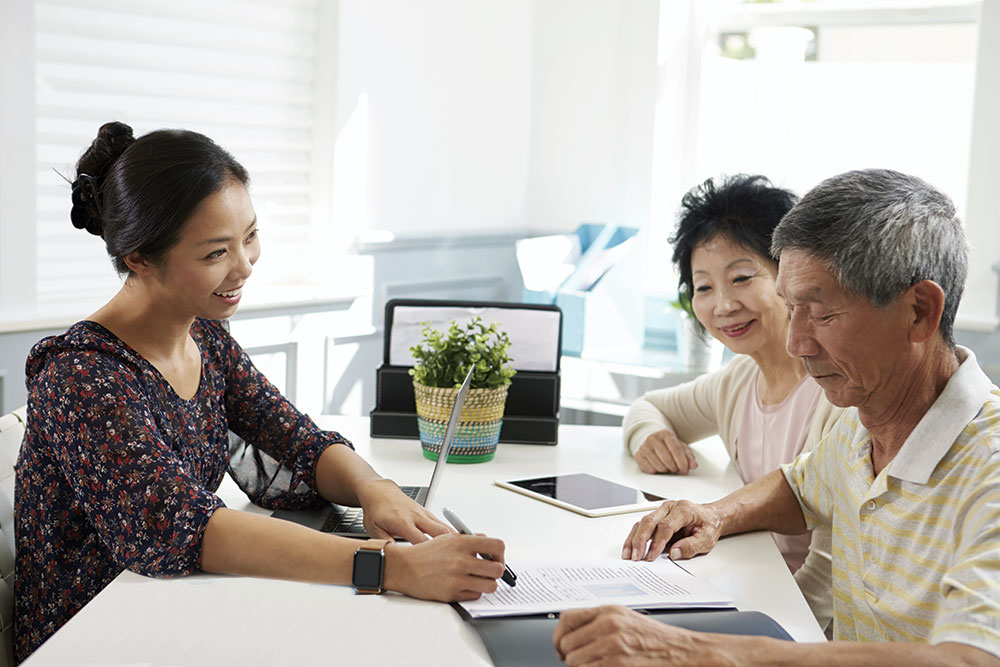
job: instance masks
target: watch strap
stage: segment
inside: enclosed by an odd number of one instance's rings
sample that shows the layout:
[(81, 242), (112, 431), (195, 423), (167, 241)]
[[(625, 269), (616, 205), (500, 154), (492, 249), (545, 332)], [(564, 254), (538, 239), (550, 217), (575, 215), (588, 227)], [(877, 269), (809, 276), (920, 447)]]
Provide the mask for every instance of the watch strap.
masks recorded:
[(358, 548), (363, 550), (378, 551), (384, 551), (384, 547), (389, 543), (389, 540), (371, 538), (362, 542)]

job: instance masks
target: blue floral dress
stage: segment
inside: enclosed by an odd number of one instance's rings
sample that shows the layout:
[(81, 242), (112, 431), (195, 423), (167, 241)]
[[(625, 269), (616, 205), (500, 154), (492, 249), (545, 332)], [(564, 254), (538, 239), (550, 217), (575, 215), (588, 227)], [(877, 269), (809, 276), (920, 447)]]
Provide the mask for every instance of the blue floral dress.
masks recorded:
[(152, 578), (182, 575), (199, 570), (202, 534), (215, 509), (225, 506), (215, 493), (228, 470), (254, 502), (269, 507), (304, 507), (323, 502), (316, 492), (315, 467), (320, 454), (331, 444), (350, 444), (337, 433), (320, 430), (310, 418), (298, 412), (256, 368), (220, 322), (196, 320), (189, 332), (201, 351), (202, 367), (198, 393), (189, 400), (182, 400), (154, 367), (99, 323), (80, 321), (62, 335), (41, 340), (27, 359), (28, 425), (16, 468), (15, 514), (16, 554), (15, 646), (19, 660), (26, 657), (126, 568)]

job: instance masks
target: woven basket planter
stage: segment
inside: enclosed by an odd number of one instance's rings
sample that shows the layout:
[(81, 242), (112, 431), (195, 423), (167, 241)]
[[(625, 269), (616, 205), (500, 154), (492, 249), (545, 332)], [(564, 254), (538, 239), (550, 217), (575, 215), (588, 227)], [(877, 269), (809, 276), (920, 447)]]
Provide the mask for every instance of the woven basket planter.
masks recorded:
[[(507, 394), (508, 385), (495, 389), (469, 389), (448, 457), (448, 462), (471, 463), (489, 461), (494, 457), (499, 437)], [(451, 413), (459, 390), (455, 388), (429, 387), (414, 381), (414, 387), (419, 435), (424, 456), (433, 460), (437, 460)]]

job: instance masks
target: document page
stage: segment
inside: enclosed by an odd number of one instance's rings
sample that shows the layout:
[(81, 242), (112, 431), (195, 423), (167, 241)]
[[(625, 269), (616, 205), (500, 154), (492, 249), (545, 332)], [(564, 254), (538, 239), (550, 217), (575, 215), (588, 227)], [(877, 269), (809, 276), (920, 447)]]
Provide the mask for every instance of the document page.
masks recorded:
[(511, 342), (509, 354), (513, 361), (511, 365), (517, 370), (554, 372), (558, 369), (560, 350), (559, 344), (561, 315), (558, 311), (531, 308), (461, 307), (455, 306), (399, 306), (394, 308), (388, 362), (393, 365), (411, 366), (416, 364), (409, 347), (420, 343), (425, 321), (433, 327), (446, 333), (453, 319), (462, 327), (475, 316), (480, 316), (486, 324), (496, 323), (506, 331)]
[(478, 600), (458, 603), (473, 617), (484, 617), (558, 612), (566, 609), (609, 604), (617, 604), (639, 609), (678, 609), (702, 607), (733, 607), (735, 603), (732, 597), (690, 574), (668, 559), (660, 558), (653, 562), (635, 562), (609, 558), (573, 563), (510, 563), (517, 575), (516, 586), (512, 587), (500, 583), (495, 593), (484, 595)]

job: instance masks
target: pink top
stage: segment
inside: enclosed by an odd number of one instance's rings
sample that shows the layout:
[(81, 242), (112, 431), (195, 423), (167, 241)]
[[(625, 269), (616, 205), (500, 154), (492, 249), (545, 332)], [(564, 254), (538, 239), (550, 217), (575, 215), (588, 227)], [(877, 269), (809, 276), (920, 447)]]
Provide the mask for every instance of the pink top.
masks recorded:
[[(753, 376), (746, 399), (736, 447), (736, 469), (745, 483), (753, 482), (778, 468), (782, 464), (790, 462), (802, 451), (822, 389), (811, 377), (805, 376), (779, 405), (765, 405), (761, 402), (758, 389), (760, 374), (759, 369)], [(811, 532), (800, 535), (791, 536), (772, 534), (788, 566), (793, 573), (804, 563), (811, 538)]]

